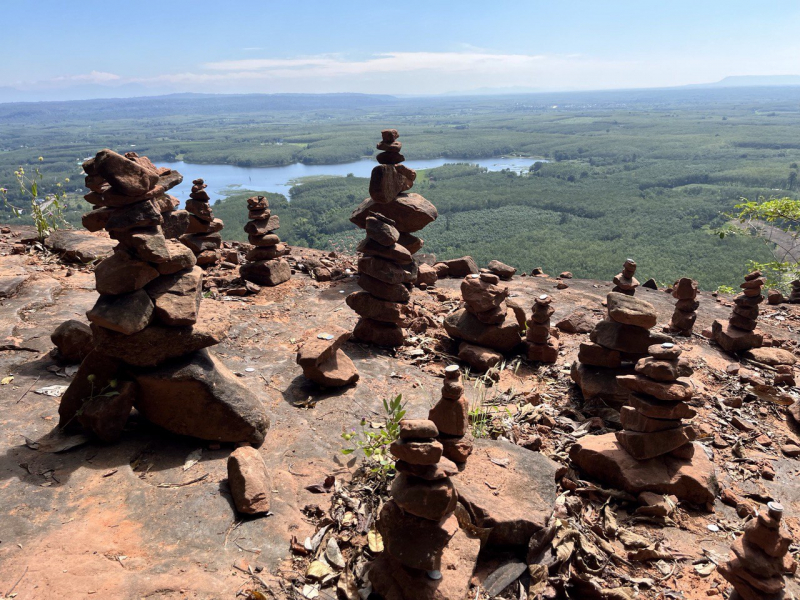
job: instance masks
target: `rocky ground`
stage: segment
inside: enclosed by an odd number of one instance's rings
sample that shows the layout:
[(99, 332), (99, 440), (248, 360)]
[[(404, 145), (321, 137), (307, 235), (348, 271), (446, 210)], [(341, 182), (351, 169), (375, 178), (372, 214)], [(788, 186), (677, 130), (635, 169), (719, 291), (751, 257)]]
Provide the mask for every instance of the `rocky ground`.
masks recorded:
[[(443, 317), (460, 305), (459, 279), (445, 279), (429, 290), (415, 290), (411, 301), (420, 317), (408, 345), (393, 353), (349, 342), (343, 347), (362, 375), (357, 385), (326, 393), (304, 379), (294, 357), (301, 343), (334, 324), (351, 330), (357, 318), (343, 299), (357, 287), (345, 271), (353, 262), (300, 248), (291, 249), (297, 271), (286, 284), (243, 297), (210, 292), (205, 302), (224, 302), (232, 311), (229, 338), (212, 351), (264, 401), (273, 425), (260, 451), (273, 475), (272, 515), (242, 519), (234, 509), (227, 486), (226, 460), (233, 447), (173, 436), (133, 416), (120, 443), (105, 446), (80, 437), (53, 437), (60, 393), (76, 369), (53, 358), (50, 333), (66, 319), (83, 320), (96, 299), (91, 261), (110, 249), (110, 241), (100, 236), (65, 234), (43, 246), (22, 243), (31, 232), (13, 226), (0, 236), (0, 598), (146, 598), (323, 597), (357, 597), (351, 584), (376, 547), (368, 534), (381, 485), (356, 473), (360, 457), (341, 453), (348, 443), (340, 436), (362, 422), (378, 428), (385, 418), (381, 401), (401, 393), (410, 417), (424, 417), (438, 398), (442, 373), (456, 350), (440, 326)], [(585, 403), (568, 374), (586, 333), (561, 333), (559, 361), (543, 368), (513, 357), (487, 375), (468, 379), (474, 431), (481, 438), (465, 472), (455, 477), (464, 506), (462, 527), (515, 544), (555, 512), (565, 545), (542, 590), (526, 567), (526, 544), (484, 555), (474, 579), (473, 597), (522, 598), (563, 589), (580, 598), (698, 598), (726, 594), (729, 587), (716, 570), (750, 513), (774, 498), (785, 505), (788, 530), (800, 540), (800, 463), (783, 452), (800, 437), (787, 415), (787, 405), (798, 398), (797, 388), (771, 386), (774, 371), (766, 364), (729, 357), (699, 333), (730, 313), (730, 300), (702, 292), (696, 334), (679, 342), (696, 370), (695, 426), (716, 467), (721, 495), (710, 508), (665, 502), (643, 510), (637, 499), (587, 480), (569, 464), (568, 451), (574, 440), (618, 428), (618, 414), (596, 403)], [(559, 290), (553, 277), (514, 277), (508, 284), (512, 299), (529, 310), (535, 296), (544, 292), (554, 296), (554, 323), (580, 310), (588, 322), (601, 320), (610, 282), (571, 279)], [(800, 306), (764, 306), (760, 325), (782, 348), (795, 353), (800, 336)], [(317, 578), (309, 566), (334, 538), (348, 564), (342, 575)], [(669, 322), (675, 301), (666, 292), (640, 288), (636, 295), (657, 307), (660, 326)], [(321, 283), (301, 271), (324, 259), (335, 280)], [(800, 594), (794, 579), (788, 578), (787, 591)]]

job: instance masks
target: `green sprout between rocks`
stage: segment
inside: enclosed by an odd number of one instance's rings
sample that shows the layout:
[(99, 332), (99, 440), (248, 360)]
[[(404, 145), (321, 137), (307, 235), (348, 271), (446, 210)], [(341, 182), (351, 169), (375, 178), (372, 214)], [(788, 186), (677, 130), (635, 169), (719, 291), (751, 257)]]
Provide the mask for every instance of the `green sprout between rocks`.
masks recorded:
[[(25, 168), (21, 166), (14, 173), (21, 198), (30, 198), (30, 215), (36, 228), (39, 241), (43, 241), (49, 234), (65, 222), (63, 215), (63, 211), (66, 193), (61, 182), (55, 184), (55, 191), (42, 194), (41, 186), (44, 176), (38, 166), (33, 168), (32, 174), (26, 172)], [(24, 209), (13, 204), (8, 198), (8, 189), (0, 186), (0, 196), (3, 200), (4, 205), (9, 208), (16, 219), (21, 217), (26, 213)], [(43, 162), (44, 158), (40, 156), (38, 162)], [(71, 180), (67, 177), (63, 182), (67, 183)]]
[(364, 453), (366, 470), (382, 479), (386, 479), (394, 473), (394, 460), (389, 452), (389, 446), (399, 437), (400, 429), (400, 421), (405, 417), (405, 411), (401, 393), (391, 400), (382, 400), (386, 419), (384, 424), (372, 423), (365, 418), (361, 419), (358, 430), (354, 429), (342, 433), (342, 438), (346, 441), (352, 443), (352, 447), (342, 448), (342, 454), (349, 455), (360, 449)]

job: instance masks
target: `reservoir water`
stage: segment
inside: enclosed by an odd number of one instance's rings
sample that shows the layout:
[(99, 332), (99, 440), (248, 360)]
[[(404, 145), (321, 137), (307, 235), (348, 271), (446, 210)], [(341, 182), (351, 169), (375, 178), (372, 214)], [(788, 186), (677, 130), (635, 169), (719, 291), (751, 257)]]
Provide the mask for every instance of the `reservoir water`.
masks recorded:
[[(329, 165), (307, 165), (299, 163), (277, 167), (243, 167), (231, 165), (207, 164), (197, 164), (181, 162), (165, 163), (159, 161), (158, 165), (179, 171), (184, 177), (184, 182), (169, 192), (180, 200), (182, 205), (188, 197), (193, 179), (203, 178), (208, 186), (207, 190), (212, 202), (225, 196), (225, 192), (243, 189), (281, 193), (289, 199), (289, 189), (305, 177), (332, 176), (345, 176), (351, 173), (358, 177), (368, 177), (376, 163), (373, 158), (366, 158), (355, 162)], [(404, 164), (416, 170), (431, 169), (445, 164), (460, 163), (476, 164), (491, 171), (510, 169), (518, 173), (527, 170), (536, 162), (547, 162), (541, 159), (510, 157), (479, 159), (440, 158), (425, 160), (409, 161)]]

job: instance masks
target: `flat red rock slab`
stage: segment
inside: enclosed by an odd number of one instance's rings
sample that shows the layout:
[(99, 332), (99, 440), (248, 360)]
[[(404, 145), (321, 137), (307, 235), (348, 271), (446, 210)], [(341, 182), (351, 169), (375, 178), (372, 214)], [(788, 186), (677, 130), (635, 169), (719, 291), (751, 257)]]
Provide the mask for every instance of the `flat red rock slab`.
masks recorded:
[(714, 466), (702, 448), (696, 446), (693, 459), (683, 460), (666, 456), (640, 461), (631, 456), (620, 446), (613, 433), (603, 435), (582, 437), (570, 450), (570, 458), (587, 476), (608, 485), (637, 495), (642, 492), (647, 491), (662, 494), (672, 494), (681, 499), (700, 505), (712, 503), (718, 490)]

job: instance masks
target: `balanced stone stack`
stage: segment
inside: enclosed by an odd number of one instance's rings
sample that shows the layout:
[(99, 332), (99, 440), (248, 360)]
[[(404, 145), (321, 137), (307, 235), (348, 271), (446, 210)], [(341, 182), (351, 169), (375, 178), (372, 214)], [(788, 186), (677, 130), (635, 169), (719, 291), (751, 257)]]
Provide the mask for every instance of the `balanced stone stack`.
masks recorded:
[(269, 423), (259, 398), (239, 383), (226, 367), (204, 349), (223, 340), (230, 324), (223, 308), (210, 303), (201, 314), (202, 273), (191, 250), (176, 240), (165, 239), (161, 227), (164, 198), (159, 172), (146, 158), (103, 150), (82, 165), (100, 198), (103, 227), (120, 244), (95, 268), (96, 290), (101, 294), (93, 308), (87, 312), (95, 347), (85, 358), (63, 398), (59, 410), (61, 428), (82, 426), (106, 442), (119, 438), (133, 406), (148, 420), (175, 433), (220, 441), (262, 443)]
[(265, 286), (275, 286), (289, 280), (291, 276), (291, 269), (289, 263), (281, 258), (288, 253), (288, 249), (274, 232), (280, 227), (279, 216), (271, 214), (267, 197), (262, 196), (255, 196), (247, 199), (249, 220), (243, 229), (248, 235), (248, 242), (254, 246), (245, 256), (247, 262), (240, 267), (240, 276), (246, 281)]
[[(404, 340), (403, 326), (409, 321), (410, 287), (419, 280), (420, 268), (413, 255), (422, 248), (423, 240), (411, 234), (420, 230), (437, 218), (438, 213), (433, 205), (420, 195), (408, 192), (416, 178), (416, 172), (401, 164), (404, 160), (397, 130), (392, 129), (381, 131), (382, 141), (376, 146), (381, 151), (376, 158), (380, 164), (372, 170), (369, 188), (370, 197), (362, 202), (351, 215), (350, 221), (366, 231), (366, 238), (357, 246), (361, 256), (358, 262), (358, 284), (365, 291), (352, 293), (347, 299), (347, 303), (360, 317), (352, 335), (360, 341), (377, 345), (393, 347), (402, 345)], [(427, 286), (434, 282), (431, 269), (425, 268), (424, 282)]]
[(301, 347), (296, 356), (297, 364), (301, 366), (305, 377), (323, 387), (343, 387), (356, 382), (359, 378), (358, 372), (352, 361), (344, 352), (341, 347), (351, 336), (350, 332), (338, 326), (334, 326), (327, 332), (318, 333), (315, 338), (308, 341)]
[(536, 298), (532, 310), (532, 317), (527, 323), (526, 335), (527, 353), (529, 360), (537, 362), (555, 363), (558, 356), (559, 340), (551, 334), (551, 317), (555, 309), (551, 306), (552, 298), (545, 293)]
[[(176, 239), (185, 232), (189, 223), (189, 213), (183, 210), (176, 210), (180, 200), (165, 193), (182, 182), (184, 177), (178, 172), (165, 168), (158, 168), (146, 157), (140, 157), (134, 152), (126, 153), (124, 157), (110, 150), (105, 149), (96, 155), (106, 157), (106, 165), (110, 161), (115, 161), (119, 166), (131, 169), (122, 160), (138, 165), (149, 173), (149, 178), (136, 183), (129, 181), (125, 185), (117, 179), (114, 186), (104, 177), (97, 172), (95, 165), (96, 159), (87, 160), (82, 167), (86, 173), (85, 185), (91, 192), (83, 198), (94, 206), (94, 210), (83, 215), (82, 225), (92, 233), (104, 229), (114, 210), (149, 200), (148, 212), (160, 214), (160, 222), (152, 227), (150, 232), (169, 239)], [(154, 214), (151, 220), (158, 220)], [(156, 178), (153, 184), (153, 172)]]
[(690, 336), (696, 320), (699, 303), (696, 299), (698, 294), (698, 285), (696, 281), (688, 278), (682, 278), (674, 284), (672, 294), (677, 301), (670, 323), (665, 331), (683, 336)]
[(590, 334), (590, 343), (581, 343), (577, 361), (572, 365), (571, 377), (581, 388), (585, 399), (597, 397), (615, 404), (625, 403), (629, 392), (617, 384), (616, 375), (632, 373), (631, 364), (647, 356), (648, 348), (655, 344), (673, 341), (670, 337), (662, 333), (656, 333), (649, 331), (657, 322), (657, 314), (654, 307), (648, 302), (620, 293), (612, 292), (607, 295), (608, 318), (598, 323)]
[(792, 287), (788, 301), (788, 302), (794, 304), (800, 303), (800, 280), (794, 280), (790, 283)]
[(789, 565), (785, 564), (792, 539), (782, 526), (783, 506), (777, 502), (768, 502), (767, 513), (760, 512), (757, 517), (749, 521), (744, 528), (744, 534), (733, 543), (731, 557), (726, 563), (718, 565), (720, 574), (733, 585), (735, 592), (730, 598), (745, 600), (781, 600), (784, 596), (785, 583), (783, 573), (789, 571)]
[(443, 455), (456, 463), (465, 463), (473, 448), (473, 438), (469, 429), (469, 422), (468, 418), (469, 406), (466, 398), (459, 368), (456, 364), (445, 368), (445, 380), (442, 388), (440, 401), (429, 411), (428, 419), (434, 422), (439, 432), (437, 439), (443, 445)]
[(444, 321), (444, 328), (451, 337), (461, 341), (459, 348), (459, 358), (478, 370), (485, 370), (502, 359), (502, 353), (510, 352), (520, 343), (521, 324), (512, 310), (506, 302), (509, 292), (507, 287), (499, 285), (499, 277), (492, 273), (485, 272), (477, 274), (468, 274), (461, 283), (461, 289), (464, 307), (446, 317)]
[(397, 458), (396, 467), (398, 474), (391, 488), (391, 498), (382, 508), (377, 525), (384, 542), (384, 551), (371, 566), (369, 576), (374, 591), (387, 600), (457, 599), (465, 597), (480, 546), (479, 540), (467, 538), (454, 514), (458, 499), (454, 484), (450, 478), (458, 472), (456, 465), (443, 456), (443, 446), (436, 438), (441, 434), (432, 420), (402, 420), (400, 424), (400, 438), (391, 445), (391, 452)]
[(180, 237), (181, 242), (191, 249), (197, 259), (197, 264), (201, 266), (214, 265), (220, 263), (220, 250), (222, 243), (220, 232), (224, 226), (222, 219), (214, 218), (210, 202), (210, 198), (205, 189), (207, 185), (202, 178), (193, 180), (189, 199), (186, 203), (186, 209), (189, 214), (189, 225), (185, 234)]
[(625, 262), (621, 273), (617, 274), (613, 279), (615, 286), (611, 291), (625, 294), (632, 297), (635, 294), (636, 288), (640, 285), (638, 280), (634, 277), (636, 270), (636, 262), (632, 259), (628, 258)]
[(734, 298), (734, 309), (726, 325), (716, 319), (712, 325), (712, 332), (714, 340), (725, 350), (729, 352), (739, 352), (763, 346), (763, 335), (756, 331), (760, 303), (765, 300), (761, 290), (766, 282), (760, 271), (754, 271), (747, 275), (744, 282), (740, 285), (742, 292)]
[(693, 371), (685, 359), (680, 359), (681, 350), (672, 343), (666, 342), (647, 349), (649, 356), (638, 361), (635, 368), (636, 374), (617, 376), (618, 384), (632, 391), (627, 406), (622, 407), (620, 414), (623, 431), (615, 433), (620, 444), (636, 460), (646, 460), (668, 454), (680, 458), (691, 458), (695, 449), (691, 443), (696, 437), (694, 429), (681, 421), (697, 414), (687, 403), (692, 397), (693, 385), (686, 377), (690, 377)]

